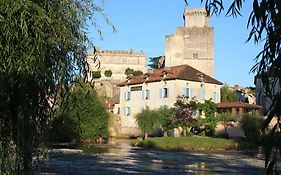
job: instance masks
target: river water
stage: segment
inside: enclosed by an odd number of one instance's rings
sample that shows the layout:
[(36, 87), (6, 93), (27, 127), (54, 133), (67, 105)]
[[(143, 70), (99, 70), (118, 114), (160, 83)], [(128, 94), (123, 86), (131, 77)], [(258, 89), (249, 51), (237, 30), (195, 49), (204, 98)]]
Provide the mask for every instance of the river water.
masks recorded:
[(262, 155), (253, 151), (249, 152), (234, 151), (222, 153), (194, 153), (143, 149), (130, 146), (130, 141), (126, 140), (114, 140), (108, 144), (98, 145), (87, 145), (80, 148), (82, 149), (54, 149), (50, 151), (48, 159), (37, 162), (34, 170), (34, 174), (106, 174), (184, 174), (265, 174), (264, 168), (264, 161)]

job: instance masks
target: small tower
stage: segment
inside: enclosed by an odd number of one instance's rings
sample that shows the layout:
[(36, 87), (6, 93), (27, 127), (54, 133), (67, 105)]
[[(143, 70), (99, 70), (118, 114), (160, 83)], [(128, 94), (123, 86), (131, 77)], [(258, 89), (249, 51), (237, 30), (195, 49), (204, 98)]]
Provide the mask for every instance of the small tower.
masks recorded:
[(210, 18), (204, 8), (194, 8), (192, 9), (185, 9), (184, 14), (184, 27), (178, 27), (173, 35), (166, 36), (166, 42), (165, 55), (166, 57), (165, 62), (165, 66), (169, 67), (178, 65), (187, 64), (196, 69), (214, 78), (214, 32), (213, 28), (209, 26)]
[(191, 9), (185, 9), (184, 14), (184, 27), (188, 28), (197, 27), (201, 28), (205, 27), (209, 27), (209, 24), (210, 18), (207, 14), (206, 10), (201, 8), (195, 8)]

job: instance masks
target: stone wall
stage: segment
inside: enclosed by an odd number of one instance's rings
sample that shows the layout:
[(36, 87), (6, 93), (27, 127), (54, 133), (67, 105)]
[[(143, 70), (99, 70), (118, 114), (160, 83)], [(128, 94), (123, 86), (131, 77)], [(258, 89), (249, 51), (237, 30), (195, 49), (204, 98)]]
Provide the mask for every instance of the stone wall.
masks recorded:
[[(95, 53), (89, 53), (87, 57), (87, 62), (89, 63), (89, 67), (90, 71), (97, 71), (97, 70), (101, 71), (102, 78), (101, 76), (100, 80), (103, 80), (122, 81), (126, 79), (126, 75), (124, 74), (126, 69), (129, 68), (136, 70), (139, 70), (143, 72), (146, 72), (146, 56), (144, 52), (142, 51), (137, 53), (132, 50), (130, 51), (109, 50), (105, 50), (94, 54)], [(111, 70), (112, 72), (112, 77), (108, 78), (104, 76), (104, 71), (107, 70)], [(97, 60), (98, 61), (94, 62), (93, 58), (97, 55)], [(91, 78), (91, 74), (88, 74), (88, 78), (92, 79)], [(97, 66), (98, 62), (100, 63), (100, 67)]]
[(178, 65), (187, 64), (199, 70), (212, 77), (214, 77), (214, 29), (209, 26), (209, 17), (206, 17), (206, 12), (201, 9), (187, 9), (185, 12), (185, 27), (178, 27), (173, 35), (166, 36), (165, 61), (165, 66), (169, 67)]

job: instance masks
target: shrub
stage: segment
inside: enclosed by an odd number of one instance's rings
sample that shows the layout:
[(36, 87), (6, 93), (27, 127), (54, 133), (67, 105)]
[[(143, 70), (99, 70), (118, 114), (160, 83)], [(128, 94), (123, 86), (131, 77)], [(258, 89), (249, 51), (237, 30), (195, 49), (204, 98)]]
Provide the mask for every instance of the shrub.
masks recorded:
[(261, 131), (263, 124), (263, 118), (255, 113), (247, 113), (243, 115), (239, 122), (241, 128), (244, 132), (246, 138), (248, 142), (253, 143), (259, 143), (261, 138)]
[(99, 79), (97, 78), (101, 78), (101, 74), (100, 71), (93, 71), (92, 74), (92, 78)]
[(230, 113), (221, 113), (220, 115), (219, 113), (217, 117), (218, 119), (222, 124), (224, 128), (224, 137), (227, 138), (228, 138), (227, 129), (229, 127), (233, 127), (233, 122), (237, 121), (236, 120), (234, 116)]
[(111, 77), (112, 75), (112, 71), (110, 70), (105, 70), (104, 75), (107, 77)]
[(134, 70), (128, 67), (125, 71), (125, 75), (128, 75), (126, 76), (131, 75), (132, 75), (134, 71)]
[(133, 76), (139, 76), (143, 74), (143, 72), (139, 70), (137, 70), (133, 72)]

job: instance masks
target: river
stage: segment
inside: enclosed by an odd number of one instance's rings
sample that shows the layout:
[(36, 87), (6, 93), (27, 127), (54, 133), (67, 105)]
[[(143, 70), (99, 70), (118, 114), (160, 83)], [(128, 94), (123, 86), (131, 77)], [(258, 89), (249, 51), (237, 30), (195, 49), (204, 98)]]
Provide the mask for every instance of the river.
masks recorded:
[(129, 140), (114, 140), (107, 144), (97, 145), (85, 145), (79, 149), (54, 149), (49, 152), (49, 158), (35, 163), (34, 174), (79, 174), (83, 175), (94, 174), (162, 174), (265, 174), (263, 155), (251, 151), (251, 152), (232, 151), (221, 153), (198, 153), (181, 152), (147, 149), (143, 149), (131, 146)]

